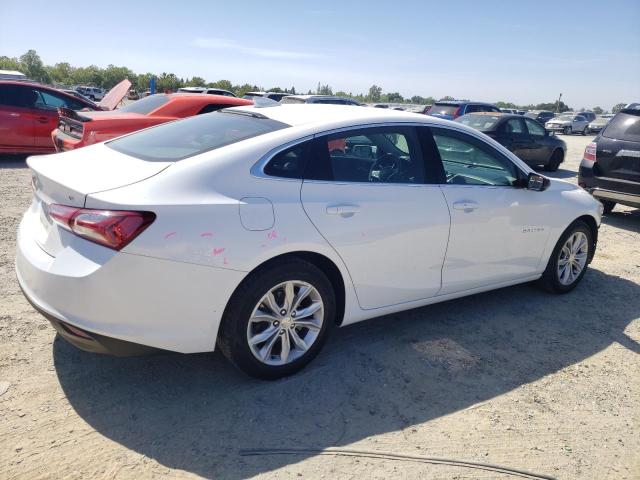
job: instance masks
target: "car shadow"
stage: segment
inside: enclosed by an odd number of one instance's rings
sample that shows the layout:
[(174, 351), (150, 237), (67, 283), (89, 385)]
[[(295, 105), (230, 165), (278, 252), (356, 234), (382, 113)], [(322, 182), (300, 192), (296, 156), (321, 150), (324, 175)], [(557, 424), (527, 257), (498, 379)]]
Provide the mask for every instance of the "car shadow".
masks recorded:
[(56, 371), (65, 394), (77, 414), (101, 434), (170, 468), (184, 470), (208, 478), (242, 479), (299, 462), (305, 455), (248, 457), (238, 454), (244, 448), (297, 448), (318, 449), (348, 445), (374, 435), (402, 430), (459, 411), (540, 379), (599, 352), (616, 342), (640, 354), (639, 344), (624, 333), (626, 327), (640, 312), (640, 285), (591, 268), (578, 288), (568, 295), (551, 295), (525, 284), (375, 319), (337, 330), (317, 359), (298, 375), (272, 382), (252, 380), (233, 368), (218, 353), (190, 355), (169, 354), (150, 357), (117, 358), (81, 352), (59, 338), (52, 345)]
[(27, 168), (26, 159), (29, 155), (15, 154), (17, 155), (7, 154), (0, 154), (0, 169), (7, 168)]
[(623, 211), (615, 210), (610, 213), (603, 216), (602, 218), (602, 222), (608, 225), (625, 230), (637, 233), (640, 233), (640, 207), (639, 209), (625, 210)]

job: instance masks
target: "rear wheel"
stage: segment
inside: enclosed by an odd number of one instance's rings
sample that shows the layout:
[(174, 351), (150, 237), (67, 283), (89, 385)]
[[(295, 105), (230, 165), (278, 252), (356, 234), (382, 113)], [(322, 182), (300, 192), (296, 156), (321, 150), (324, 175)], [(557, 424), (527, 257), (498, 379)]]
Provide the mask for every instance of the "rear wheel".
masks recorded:
[(567, 126), (563, 128), (563, 132), (565, 135), (569, 135), (572, 134), (572, 128), (571, 126)]
[(543, 168), (547, 171), (553, 171), (551, 172), (557, 171), (563, 159), (563, 153), (560, 149), (553, 152), (553, 153), (548, 162)]
[(295, 259), (252, 274), (237, 290), (226, 308), (217, 345), (231, 362), (248, 375), (263, 379), (275, 379), (295, 373), (302, 368), (318, 354), (335, 320), (336, 302), (332, 285), (322, 271), (310, 263)]
[(592, 233), (588, 225), (583, 221), (577, 220), (565, 230), (555, 247), (544, 273), (540, 280), (541, 286), (552, 293), (566, 293), (572, 290), (580, 281), (584, 275), (594, 247)]
[(604, 207), (603, 213), (606, 214), (610, 214), (613, 210), (616, 204), (617, 203), (612, 201), (606, 200), (600, 200)]
[(586, 135), (585, 136), (589, 134), (590, 132), (588, 125), (586, 126), (585, 127), (582, 132), (582, 135)]

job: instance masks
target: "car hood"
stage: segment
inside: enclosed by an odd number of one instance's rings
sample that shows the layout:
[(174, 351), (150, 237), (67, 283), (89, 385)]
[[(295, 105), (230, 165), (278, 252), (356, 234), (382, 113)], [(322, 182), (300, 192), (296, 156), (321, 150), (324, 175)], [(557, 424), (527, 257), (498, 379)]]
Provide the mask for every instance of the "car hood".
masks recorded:
[(552, 119), (547, 122), (548, 123), (550, 123), (567, 125), (572, 123), (572, 120), (568, 120)]
[(104, 110), (114, 110), (117, 106), (127, 94), (128, 91), (132, 84), (128, 79), (124, 79), (110, 90), (107, 93), (103, 98), (97, 105)]

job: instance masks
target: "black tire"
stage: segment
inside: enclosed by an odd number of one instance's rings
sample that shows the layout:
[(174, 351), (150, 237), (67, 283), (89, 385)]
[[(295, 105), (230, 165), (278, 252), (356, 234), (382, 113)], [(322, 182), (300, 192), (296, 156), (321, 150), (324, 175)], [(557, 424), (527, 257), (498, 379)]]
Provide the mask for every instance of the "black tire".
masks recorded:
[(582, 135), (585, 136), (589, 134), (590, 132), (588, 125), (587, 127), (586, 125), (582, 132)]
[(613, 210), (616, 205), (616, 202), (611, 201), (607, 200), (600, 200), (604, 207), (603, 213), (606, 214), (610, 214)]
[[(260, 379), (271, 380), (291, 375), (304, 367), (318, 354), (335, 322), (336, 308), (336, 297), (332, 284), (321, 270), (311, 263), (298, 259), (290, 259), (252, 273), (235, 291), (224, 312), (217, 343), (223, 354), (238, 368), (248, 375)], [(298, 358), (291, 362), (283, 365), (269, 365), (261, 361), (252, 353), (247, 337), (248, 323), (254, 309), (262, 297), (278, 284), (294, 280), (300, 280), (313, 286), (321, 297), (324, 309), (323, 322), (317, 337), (311, 347)]]
[(559, 167), (563, 160), (563, 152), (560, 150), (555, 150), (551, 156), (548, 162), (544, 167), (544, 170), (553, 172), (557, 171)]
[(566, 135), (571, 135), (572, 133), (572, 127), (570, 126), (568, 126), (563, 128), (563, 134)]
[[(567, 293), (575, 288), (587, 271), (589, 262), (593, 255), (594, 244), (592, 232), (588, 224), (581, 220), (576, 220), (567, 228), (558, 241), (551, 255), (546, 268), (538, 283), (544, 289), (552, 293)], [(577, 232), (581, 232), (585, 234), (587, 238), (588, 249), (587, 262), (581, 272), (571, 284), (567, 285), (560, 282), (558, 271), (559, 254), (565, 243), (571, 235)]]

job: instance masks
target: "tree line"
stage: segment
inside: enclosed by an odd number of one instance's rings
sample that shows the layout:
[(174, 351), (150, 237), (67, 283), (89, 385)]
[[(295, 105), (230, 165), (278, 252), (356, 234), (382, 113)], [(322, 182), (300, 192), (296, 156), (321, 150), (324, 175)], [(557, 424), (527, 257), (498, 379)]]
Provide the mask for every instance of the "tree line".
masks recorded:
[[(86, 67), (75, 67), (66, 62), (62, 62), (51, 65), (45, 65), (35, 50), (30, 50), (19, 57), (0, 56), (0, 70), (17, 70), (25, 74), (28, 78), (44, 83), (70, 87), (80, 85), (97, 86), (108, 90), (125, 78), (129, 79), (136, 90), (145, 92), (149, 87), (151, 78), (155, 76), (157, 92), (175, 91), (179, 88), (187, 86), (196, 86), (225, 89), (241, 96), (250, 91), (268, 91), (289, 93), (333, 95), (349, 97), (363, 103), (398, 103), (428, 105), (440, 100), (454, 100), (454, 97), (447, 96), (437, 99), (431, 96), (425, 97), (418, 95), (404, 97), (398, 92), (383, 92), (382, 88), (374, 84), (369, 89), (367, 93), (356, 93), (339, 90), (334, 92), (331, 86), (319, 82), (315, 91), (297, 92), (295, 87), (285, 88), (278, 87), (264, 88), (257, 85), (248, 83), (237, 85), (228, 80), (220, 80), (213, 82), (208, 82), (202, 77), (181, 78), (172, 73), (163, 72), (159, 74), (150, 72), (139, 74), (124, 66), (116, 66), (111, 64), (104, 68), (93, 65)], [(494, 104), (501, 108), (512, 108), (520, 110), (546, 110), (563, 112), (573, 110), (563, 102), (550, 102), (526, 105), (517, 105), (511, 102), (498, 101)], [(624, 102), (612, 107), (612, 112), (615, 113), (625, 106)], [(606, 113), (603, 108), (596, 106), (591, 109), (597, 114)]]

